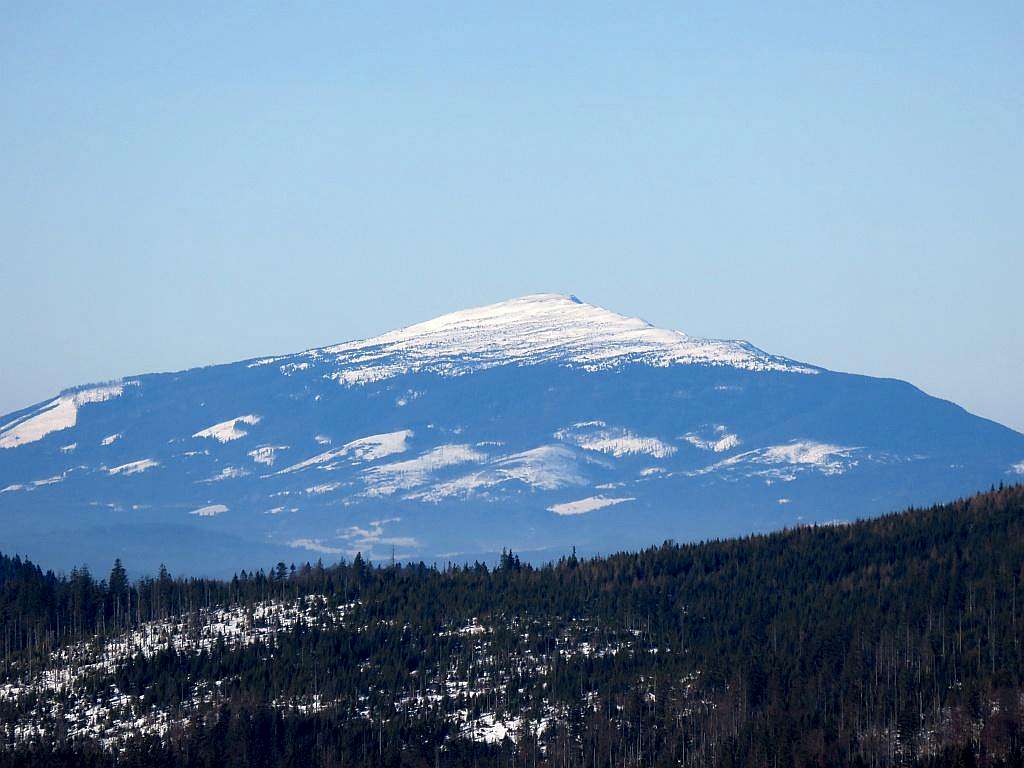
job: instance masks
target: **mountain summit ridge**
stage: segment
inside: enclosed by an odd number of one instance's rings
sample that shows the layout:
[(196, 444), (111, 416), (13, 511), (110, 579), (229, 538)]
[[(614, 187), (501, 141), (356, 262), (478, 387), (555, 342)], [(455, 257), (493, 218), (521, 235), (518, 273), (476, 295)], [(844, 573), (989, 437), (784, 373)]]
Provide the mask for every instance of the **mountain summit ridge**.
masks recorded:
[(482, 368), (508, 364), (524, 365), (551, 362), (592, 370), (615, 368), (630, 362), (662, 367), (682, 364), (725, 365), (748, 370), (774, 370), (813, 374), (820, 369), (767, 353), (745, 341), (705, 339), (657, 327), (641, 319), (627, 316), (584, 302), (577, 297), (542, 292), (483, 306), (457, 311), (370, 338), (336, 344), (295, 354), (260, 359), (251, 365), (279, 364), (286, 374), (293, 366), (334, 364), (335, 370), (325, 375), (347, 385), (381, 380), (402, 373), (425, 370), (448, 375), (458, 375)]

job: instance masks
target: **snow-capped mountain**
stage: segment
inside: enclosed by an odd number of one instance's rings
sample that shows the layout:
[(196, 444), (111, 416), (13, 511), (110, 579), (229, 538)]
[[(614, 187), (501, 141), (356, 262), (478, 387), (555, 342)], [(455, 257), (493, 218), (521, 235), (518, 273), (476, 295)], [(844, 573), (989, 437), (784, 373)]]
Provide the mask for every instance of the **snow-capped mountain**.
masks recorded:
[(746, 342), (696, 339), (566, 297), (547, 293), (454, 313), (374, 338), (291, 354), (167, 374), (151, 374), (75, 389), (0, 419), (0, 514), (5, 522), (0, 548), (64, 566), (86, 562), (102, 568), (118, 555), (138, 570), (158, 565), (216, 574), (258, 564), (355, 555), (435, 560), (486, 557), (507, 547), (537, 560), (572, 549), (586, 553), (772, 529), (800, 523), (839, 521), (942, 499), (1024, 476), (1024, 436), (900, 382), (839, 373), (766, 353)]

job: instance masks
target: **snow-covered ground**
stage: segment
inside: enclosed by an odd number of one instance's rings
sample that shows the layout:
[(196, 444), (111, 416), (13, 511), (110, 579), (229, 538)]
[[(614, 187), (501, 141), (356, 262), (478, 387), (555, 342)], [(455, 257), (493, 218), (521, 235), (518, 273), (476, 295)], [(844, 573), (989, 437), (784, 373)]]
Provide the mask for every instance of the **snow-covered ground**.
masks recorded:
[[(99, 675), (110, 674), (140, 654), (147, 658), (171, 648), (180, 654), (191, 655), (212, 651), (221, 643), (228, 649), (260, 642), (271, 643), (279, 632), (287, 631), (300, 621), (328, 627), (340, 623), (350, 606), (331, 608), (323, 596), (310, 596), (291, 601), (267, 601), (251, 606), (199, 610), (192, 614), (147, 623), (130, 632), (109, 638), (75, 644), (52, 653), (46, 667), (14, 675), (0, 686), (0, 702), (34, 701), (33, 712), (16, 722), (2, 724), (0, 731), (10, 738), (21, 740), (43, 735), (55, 719), (64, 719), (69, 737), (96, 737), (109, 746), (129, 736), (151, 733), (163, 734), (175, 718), (171, 711), (147, 706), (136, 697), (126, 696), (113, 685), (97, 692), (89, 681)], [(191, 706), (214, 700), (214, 693), (200, 684), (194, 694)]]
[(21, 417), (0, 427), (0, 448), (13, 448), (40, 440), (50, 433), (74, 427), (77, 422), (78, 410), (87, 404), (98, 403), (121, 396), (124, 390), (123, 383), (90, 388), (64, 394), (40, 407), (26, 416)]
[(742, 441), (737, 435), (731, 434), (725, 425), (716, 425), (711, 429), (706, 429), (700, 432), (691, 432), (683, 436), (683, 440), (698, 448), (718, 453), (727, 452), (739, 446)]
[[(114, 673), (139, 656), (149, 658), (170, 649), (183, 656), (210, 654), (260, 643), (272, 651), (281, 634), (292, 631), (298, 623), (324, 631), (363, 632), (356, 603), (334, 606), (323, 596), (314, 595), (292, 600), (270, 600), (247, 606), (198, 610), (189, 614), (147, 623), (127, 633), (75, 644), (53, 652), (43, 667), (15, 668), (0, 686), (0, 704), (18, 705), (24, 713), (13, 721), (0, 724), (0, 738), (22, 741), (45, 736), (60, 722), (70, 738), (91, 737), (112, 748), (130, 737), (145, 734), (163, 735), (172, 725), (183, 724), (216, 706), (231, 679), (190, 680), (182, 704), (173, 708), (146, 702), (145, 696), (129, 695), (110, 682)], [(454, 639), (459, 650), (437, 666), (418, 670), (415, 691), (394, 700), (385, 690), (373, 690), (373, 675), (368, 676), (370, 688), (360, 694), (359, 700), (387, 702), (384, 710), (362, 712), (367, 718), (394, 716), (447, 702), (449, 718), (463, 737), (488, 743), (542, 734), (567, 713), (566, 703), (539, 702), (539, 713), (529, 719), (505, 705), (513, 685), (551, 673), (556, 662), (613, 656), (647, 647), (636, 630), (625, 630), (613, 637), (582, 620), (572, 620), (554, 627), (546, 620), (493, 616), (455, 620), (439, 634)], [(302, 713), (324, 711), (337, 703), (315, 692), (273, 700), (273, 706)], [(500, 630), (520, 639), (518, 651), (499, 660), (492, 643), (500, 624)], [(549, 637), (554, 628), (555, 647), (547, 651), (537, 651), (532, 641), (540, 632)], [(612, 638), (600, 644), (594, 637)]]
[(800, 472), (812, 471), (826, 476), (843, 474), (858, 465), (857, 455), (864, 450), (858, 447), (848, 447), (806, 440), (799, 440), (783, 445), (775, 445), (740, 453), (692, 473), (698, 475), (720, 472), (741, 472), (749, 476), (762, 477), (792, 482)]
[(229, 511), (229, 508), (223, 504), (210, 504), (191, 511), (189, 514), (200, 517), (213, 517)]
[(276, 461), (278, 452), (287, 450), (289, 446), (273, 445), (264, 445), (250, 451), (247, 454), (255, 463), (262, 464), (268, 467), (272, 467)]
[(119, 475), (128, 476), (140, 473), (152, 468), (159, 466), (159, 462), (152, 459), (146, 458), (106, 469), (109, 475)]
[(405, 498), (430, 502), (438, 502), (448, 498), (466, 498), (515, 482), (532, 489), (553, 490), (585, 483), (586, 478), (581, 471), (575, 453), (561, 445), (545, 445), (532, 449), (499, 457), (487, 463), (483, 469), (443, 482), (437, 483), (427, 489), (410, 494)]
[(406, 452), (409, 440), (414, 436), (412, 430), (405, 429), (393, 432), (363, 437), (349, 442), (338, 448), (327, 451), (278, 471), (276, 475), (288, 474), (314, 467), (326, 470), (333, 470), (342, 461), (353, 463), (374, 461), (393, 454)]
[(658, 458), (663, 458), (676, 454), (676, 447), (656, 437), (639, 435), (623, 427), (608, 426), (604, 421), (597, 420), (578, 423), (556, 432), (553, 436), (558, 440), (576, 445), (587, 450), (609, 454), (616, 457), (631, 455), (648, 455)]
[(447, 444), (436, 447), (413, 459), (381, 465), (367, 469), (364, 474), (368, 487), (367, 493), (371, 495), (389, 495), (401, 490), (411, 489), (423, 485), (439, 470), (460, 464), (485, 461), (487, 455), (466, 444)]
[(331, 366), (327, 375), (347, 387), (380, 381), (409, 372), (427, 371), (447, 376), (456, 376), (480, 369), (503, 365), (524, 365), (550, 362), (592, 370), (608, 370), (633, 361), (659, 367), (683, 364), (727, 366), (749, 370), (770, 370), (814, 374), (818, 369), (766, 353), (744, 341), (699, 339), (678, 331), (660, 329), (638, 318), (631, 318), (560, 294), (537, 294), (452, 313), (365, 340), (349, 342), (281, 358), (265, 358), (250, 365), (277, 364), (285, 375), (306, 369), (309, 364)]
[(580, 515), (607, 507), (636, 500), (630, 497), (614, 497), (594, 496), (574, 501), (553, 505), (547, 508), (558, 515)]
[(261, 421), (261, 416), (253, 414), (247, 414), (214, 425), (199, 431), (192, 435), (193, 438), (210, 438), (222, 443), (234, 441), (246, 436), (249, 432), (238, 425), (254, 426)]

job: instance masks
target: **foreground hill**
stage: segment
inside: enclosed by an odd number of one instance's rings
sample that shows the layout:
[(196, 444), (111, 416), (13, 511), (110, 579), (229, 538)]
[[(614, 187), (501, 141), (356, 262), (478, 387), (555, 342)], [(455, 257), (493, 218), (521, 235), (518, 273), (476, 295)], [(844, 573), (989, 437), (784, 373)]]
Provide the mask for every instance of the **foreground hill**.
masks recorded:
[(153, 573), (162, 561), (176, 569), (219, 576), (257, 562), (362, 554), (369, 559), (493, 559), (507, 545), (539, 562), (573, 550), (588, 554), (640, 547), (668, 538), (683, 541), (772, 530), (792, 524), (841, 520), (954, 497), (1019, 477), (1024, 470), (1024, 436), (900, 382), (839, 373), (769, 354), (745, 342), (696, 339), (560, 295), (537, 295), (452, 314), (365, 341), (171, 374), (151, 374), (71, 391), (0, 419), (0, 507), (6, 548), (33, 553), (55, 566), (109, 562), (116, 554)]
[(494, 571), (480, 564), (439, 570), (421, 565), (369, 566), (360, 558), (338, 566), (304, 565), (240, 575), (229, 582), (173, 579), (168, 573), (130, 585), (118, 565), (102, 583), (82, 571), (60, 578), (20, 559), (0, 558), (0, 613), (6, 642), (0, 700), (4, 744), (0, 765), (433, 766), (670, 766), (968, 765), (1019, 766), (1024, 722), (1024, 653), (1020, 614), (1024, 593), (1024, 487), (1016, 486), (938, 507), (847, 525), (806, 528), (764, 536), (686, 546), (670, 545), (598, 559), (569, 558), (537, 570), (507, 553)]

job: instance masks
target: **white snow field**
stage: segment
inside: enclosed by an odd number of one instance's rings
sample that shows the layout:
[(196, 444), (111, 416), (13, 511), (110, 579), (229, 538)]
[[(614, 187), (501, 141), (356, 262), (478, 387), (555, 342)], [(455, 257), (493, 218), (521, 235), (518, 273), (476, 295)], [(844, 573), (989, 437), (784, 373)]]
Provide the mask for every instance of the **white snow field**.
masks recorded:
[(191, 511), (189, 514), (201, 517), (213, 517), (226, 512), (229, 511), (227, 506), (223, 504), (212, 504)]
[(260, 415), (248, 414), (231, 419), (214, 425), (193, 434), (192, 438), (211, 438), (223, 443), (239, 439), (247, 435), (247, 431), (240, 428), (239, 424), (253, 426), (261, 420)]
[(312, 467), (328, 470), (334, 469), (343, 459), (352, 462), (370, 462), (393, 454), (406, 452), (408, 442), (413, 436), (412, 430), (401, 430), (394, 432), (368, 436), (351, 441), (338, 448), (327, 451), (281, 470), (274, 475), (288, 474)]
[(594, 496), (574, 501), (552, 505), (547, 509), (558, 515), (580, 515), (600, 509), (635, 500), (635, 498), (629, 497), (614, 498), (601, 496)]
[(553, 436), (558, 440), (576, 445), (587, 450), (609, 454), (616, 457), (645, 454), (658, 458), (664, 458), (672, 455), (678, 451), (676, 447), (656, 437), (639, 435), (623, 427), (609, 427), (604, 421), (597, 420), (586, 422), (581, 422), (556, 432)]
[(118, 383), (63, 394), (30, 414), (0, 427), (0, 448), (14, 448), (37, 441), (53, 432), (74, 427), (77, 422), (78, 411), (82, 406), (93, 403), (98, 403), (121, 396), (124, 390), (124, 384)]
[(660, 329), (639, 318), (630, 318), (561, 294), (536, 294), (449, 314), (369, 339), (344, 343), (284, 357), (265, 358), (250, 365), (278, 364), (285, 375), (308, 369), (304, 363), (323, 364), (331, 369), (326, 375), (344, 385), (356, 385), (379, 381), (410, 372), (426, 371), (455, 377), (478, 369), (507, 365), (526, 365), (550, 362), (590, 370), (607, 370), (632, 362), (659, 367), (680, 364), (724, 366), (761, 371), (771, 370), (815, 374), (819, 369), (769, 354), (744, 341), (701, 339), (678, 331)]
[(152, 468), (159, 466), (159, 462), (149, 458), (131, 462), (107, 469), (107, 473), (112, 476), (115, 475), (121, 475), (128, 476), (140, 473)]

